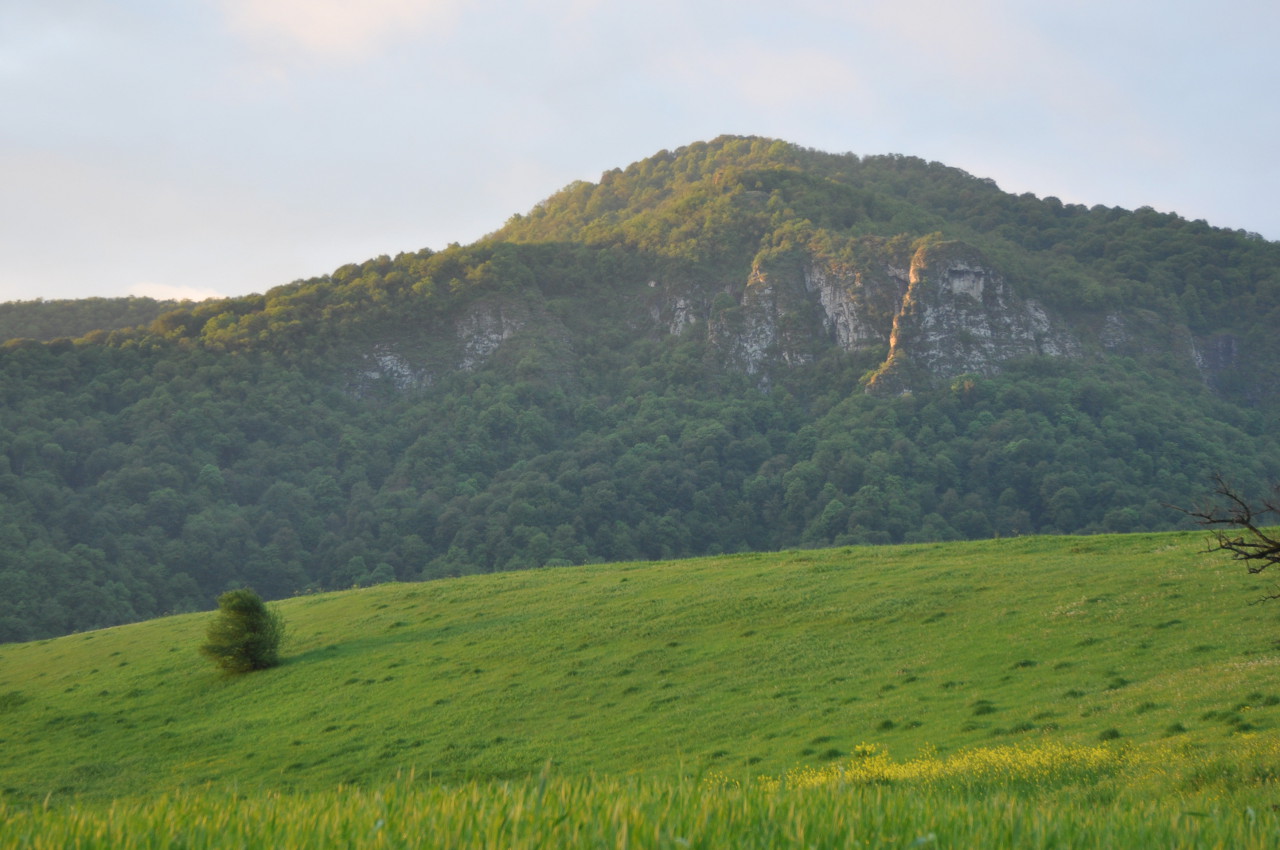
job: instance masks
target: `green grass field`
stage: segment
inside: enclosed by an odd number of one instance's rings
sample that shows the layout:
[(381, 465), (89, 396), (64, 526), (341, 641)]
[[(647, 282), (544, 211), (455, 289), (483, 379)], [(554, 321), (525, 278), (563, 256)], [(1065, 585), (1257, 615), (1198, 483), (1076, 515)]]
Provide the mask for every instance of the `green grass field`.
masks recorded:
[[(302, 597), (279, 604), (291, 631), (282, 667), (238, 677), (223, 676), (196, 653), (211, 614), (189, 615), (0, 649), (0, 846), (171, 846), (179, 833), (187, 847), (314, 845), (419, 846), (423, 828), (438, 831), (441, 846), (927, 846), (1141, 846), (1144, 834), (1167, 846), (1278, 847), (1280, 747), (1280, 605), (1248, 605), (1266, 589), (1228, 561), (1204, 554), (1203, 533), (997, 540), (977, 543), (843, 549), (540, 570)], [(977, 765), (1001, 760), (1027, 768), (986, 775)], [(1080, 764), (1043, 759), (1060, 751), (1096, 754)]]

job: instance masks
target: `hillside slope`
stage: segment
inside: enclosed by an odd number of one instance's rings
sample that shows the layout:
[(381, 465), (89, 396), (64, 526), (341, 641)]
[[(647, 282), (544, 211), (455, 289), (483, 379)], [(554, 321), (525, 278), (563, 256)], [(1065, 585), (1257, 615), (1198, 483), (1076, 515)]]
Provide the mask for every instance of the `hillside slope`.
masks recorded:
[(39, 299), (0, 303), (0, 342), (18, 338), (45, 340), (80, 337), (97, 330), (107, 331), (149, 324), (166, 312), (179, 308), (181, 302), (133, 296), (117, 298), (58, 299), (50, 300)]
[(536, 775), (549, 760), (560, 774), (664, 774), (713, 768), (735, 775), (778, 774), (800, 764), (826, 764), (863, 743), (879, 743), (901, 758), (934, 746), (944, 753), (971, 746), (1020, 743), (1174, 740), (1195, 747), (1243, 734), (1273, 736), (1280, 725), (1275, 608), (1243, 604), (1258, 593), (1234, 566), (1204, 555), (1201, 534), (1159, 534), (834, 549), (669, 562), (552, 569), (324, 594), (279, 603), (292, 634), (283, 667), (239, 677), (223, 677), (195, 653), (210, 615), (188, 615), (0, 649), (0, 710), (3, 720), (0, 790), (16, 799), (42, 799), (48, 792), (117, 796), (191, 786), (318, 789), (381, 780), (410, 769), (443, 780)]
[(474, 245), (377, 258), (253, 296), (182, 306), (141, 327), (44, 342), (9, 341), (0, 352), (0, 641), (26, 640), (211, 606), (220, 591), (248, 583), (267, 596), (533, 567), (809, 547), (976, 539), (1020, 534), (1126, 532), (1174, 528), (1186, 519), (1166, 505), (1196, 505), (1218, 471), (1250, 496), (1280, 477), (1280, 244), (1151, 211), (1090, 208), (1002, 192), (990, 181), (913, 158), (821, 154), (769, 139), (727, 137), (661, 154), (562, 191)]

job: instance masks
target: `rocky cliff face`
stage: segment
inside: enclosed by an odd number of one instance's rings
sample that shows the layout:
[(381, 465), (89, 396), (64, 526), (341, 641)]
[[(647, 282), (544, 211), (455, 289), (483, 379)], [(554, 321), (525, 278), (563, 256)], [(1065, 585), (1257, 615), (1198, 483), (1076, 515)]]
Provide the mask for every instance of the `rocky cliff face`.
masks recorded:
[(453, 331), (461, 350), (457, 366), (464, 371), (471, 371), (481, 365), (506, 341), (528, 324), (530, 318), (527, 306), (514, 301), (495, 299), (477, 302), (454, 323)]
[[(1193, 340), (1183, 325), (1175, 328), (1140, 310), (1111, 314), (1093, 328), (1077, 329), (1033, 299), (1022, 298), (988, 259), (967, 243), (935, 241), (914, 245), (869, 238), (846, 247), (839, 260), (800, 250), (766, 256), (743, 281), (650, 280), (637, 301), (623, 297), (617, 302), (637, 332), (676, 336), (705, 332), (717, 365), (755, 375), (766, 385), (774, 368), (809, 364), (831, 349), (872, 355), (879, 364), (867, 382), (868, 392), (903, 393), (966, 374), (995, 375), (1010, 360), (1032, 356), (1079, 357), (1088, 349), (1135, 357), (1163, 326), (1169, 350), (1216, 387), (1237, 360), (1234, 337)], [(355, 390), (389, 381), (401, 390), (429, 385), (445, 371), (477, 369), (496, 357), (524, 358), (524, 347), (543, 352), (533, 358), (567, 374), (573, 360), (571, 335), (532, 290), (524, 296), (511, 293), (481, 298), (429, 328), (421, 328), (399, 340), (383, 340), (363, 356)]]
[(891, 253), (871, 251), (856, 267), (809, 258), (798, 267), (754, 270), (734, 309), (712, 310), (708, 331), (728, 362), (750, 373), (762, 372), (773, 363), (796, 364), (810, 361), (827, 345), (848, 352), (887, 350), (886, 360), (869, 387), (881, 391), (902, 391), (929, 380), (945, 379), (967, 373), (994, 375), (1006, 360), (1031, 355), (1078, 356), (1082, 349), (1074, 334), (1034, 301), (1021, 299), (975, 248), (952, 241), (921, 246), (905, 263)]
[[(816, 259), (810, 256), (756, 266), (741, 290), (725, 289), (734, 299), (726, 306), (710, 311), (708, 334), (727, 364), (752, 374), (763, 373), (773, 364), (796, 365), (809, 362), (832, 346), (850, 352), (881, 350), (888, 344), (894, 317), (909, 286), (907, 265), (872, 250), (859, 266)], [(716, 301), (724, 306), (725, 294)]]
[(418, 327), (381, 340), (361, 354), (350, 389), (358, 395), (366, 395), (375, 386), (389, 383), (399, 390), (413, 390), (433, 384), (439, 376), (454, 371), (474, 371), (502, 353), (510, 353), (517, 357), (524, 344), (536, 341), (546, 350), (556, 352), (562, 360), (569, 347), (568, 334), (561, 323), (545, 311), (536, 299), (513, 296), (497, 296), (476, 300), (454, 316), (442, 318), (428, 327)]
[(715, 301), (708, 325), (709, 336), (727, 365), (757, 375), (774, 363), (794, 366), (812, 361), (819, 338), (814, 299), (805, 290), (802, 279), (794, 275), (768, 273), (756, 268), (738, 293), (728, 288), (734, 299), (727, 301), (723, 295)]
[(846, 351), (870, 349), (890, 342), (892, 322), (909, 287), (908, 269), (889, 260), (881, 262), (874, 270), (856, 271), (815, 264), (805, 267), (805, 289), (816, 295), (824, 317), (824, 326), (837, 346)]
[(923, 247), (912, 257), (908, 288), (893, 324), (888, 358), (869, 386), (873, 389), (908, 389), (925, 376), (944, 379), (967, 373), (994, 375), (1006, 360), (1034, 355), (1077, 356), (1082, 352), (1079, 341), (1062, 323), (1054, 322), (1039, 303), (1018, 297), (999, 274), (973, 247), (952, 241)]

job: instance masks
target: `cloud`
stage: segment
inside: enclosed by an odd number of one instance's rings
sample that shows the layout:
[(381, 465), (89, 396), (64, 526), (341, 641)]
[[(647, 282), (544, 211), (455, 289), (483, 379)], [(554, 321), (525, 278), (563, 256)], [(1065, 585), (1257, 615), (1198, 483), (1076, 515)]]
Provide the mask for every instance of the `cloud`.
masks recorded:
[[(134, 157), (52, 152), (16, 152), (0, 150), (0, 255), (6, 259), (0, 270), (0, 300), (133, 294), (164, 298), (204, 298), (266, 288), (297, 277), (309, 253), (297, 243), (326, 222), (324, 210), (309, 197), (291, 205), (225, 172), (208, 173), (195, 168), (177, 177)], [(348, 259), (339, 249), (331, 268)]]
[(741, 41), (721, 48), (713, 53), (705, 51), (666, 54), (656, 70), (672, 78), (682, 87), (702, 89), (706, 96), (722, 96), (725, 92), (751, 107), (770, 109), (803, 109), (838, 97), (842, 109), (868, 96), (863, 82), (857, 73), (844, 58), (823, 50), (806, 47), (782, 48), (756, 42)]
[(139, 282), (129, 287), (128, 294), (132, 296), (153, 298), (159, 300), (179, 300), (200, 301), (212, 298), (226, 298), (226, 294), (212, 289), (196, 287), (149, 282)]
[(326, 59), (345, 60), (364, 58), (390, 41), (415, 34), (431, 25), (446, 25), (452, 21), (460, 0), (321, 0), (219, 0), (219, 4), (233, 31), (256, 41), (297, 48)]
[(896, 0), (891, 3), (873, 3), (858, 17), (859, 22), (879, 32), (888, 43), (893, 44), (903, 64), (924, 62), (968, 80), (1002, 88), (1023, 84), (1015, 70), (1035, 63), (1034, 57), (1044, 51), (1046, 47), (1034, 29), (1026, 26), (1004, 3), (990, 0), (971, 0), (966, 4), (941, 3), (936, 0)]

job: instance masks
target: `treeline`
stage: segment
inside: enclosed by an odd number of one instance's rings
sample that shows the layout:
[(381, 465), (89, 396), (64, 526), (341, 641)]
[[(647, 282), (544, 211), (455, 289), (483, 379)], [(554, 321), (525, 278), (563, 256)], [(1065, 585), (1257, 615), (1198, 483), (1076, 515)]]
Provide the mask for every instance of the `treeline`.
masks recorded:
[(177, 308), (180, 302), (155, 300), (151, 298), (131, 296), (116, 298), (97, 297), (81, 299), (31, 300), (0, 303), (0, 342), (18, 338), (45, 340), (80, 337), (92, 331), (103, 329), (110, 330), (148, 324), (165, 312)]

